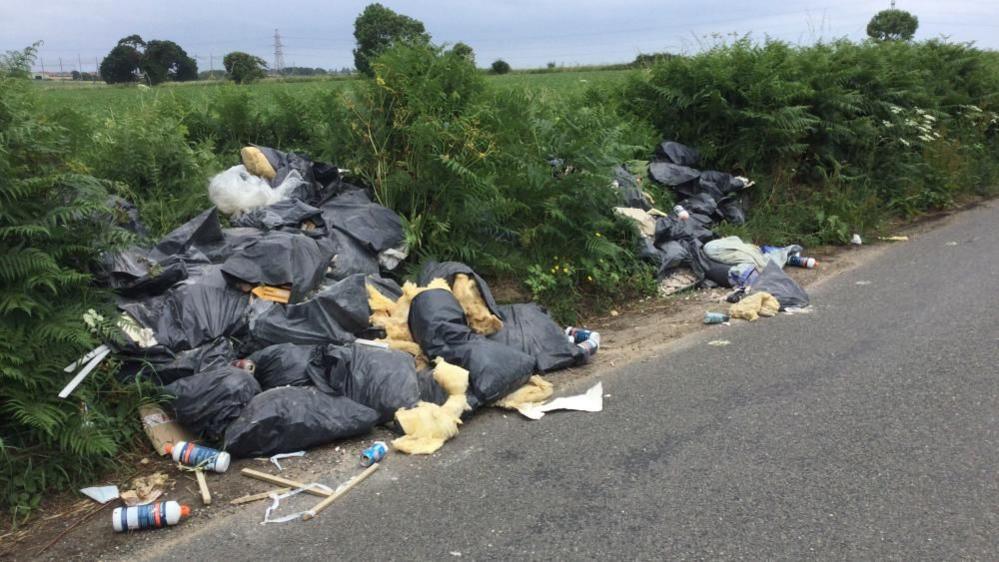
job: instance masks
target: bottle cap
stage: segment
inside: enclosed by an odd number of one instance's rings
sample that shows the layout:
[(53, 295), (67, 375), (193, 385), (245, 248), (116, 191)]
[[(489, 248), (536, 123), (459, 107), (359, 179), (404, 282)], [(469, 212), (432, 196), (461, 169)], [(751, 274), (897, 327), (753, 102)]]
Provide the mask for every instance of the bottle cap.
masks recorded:
[(190, 514), (190, 507), (187, 505), (181, 505), (180, 508), (180, 513), (182, 518), (188, 517)]
[(166, 454), (168, 454), (168, 455), (172, 453), (174, 448), (174, 444), (171, 442), (166, 442), (163, 447)]

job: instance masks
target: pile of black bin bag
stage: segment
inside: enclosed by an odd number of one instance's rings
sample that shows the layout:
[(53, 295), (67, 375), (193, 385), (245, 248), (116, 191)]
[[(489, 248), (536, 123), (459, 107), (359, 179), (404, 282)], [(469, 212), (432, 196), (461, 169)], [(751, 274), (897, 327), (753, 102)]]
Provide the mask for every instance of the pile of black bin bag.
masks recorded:
[[(410, 354), (365, 343), (384, 335), (369, 326), (368, 283), (392, 299), (402, 294), (399, 284), (379, 264), (378, 253), (401, 245), (405, 236), (400, 216), (373, 201), (369, 191), (344, 181), (338, 169), (296, 154), (261, 148), (277, 172), (276, 183), (296, 169), (304, 180), (289, 199), (233, 217), (230, 228), (223, 227), (216, 208), (208, 209), (149, 247), (134, 247), (106, 258), (101, 280), (116, 291), (119, 308), (156, 342), (128, 336), (110, 344), (122, 363), (120, 375), (124, 381), (143, 377), (163, 386), (178, 421), (194, 434), (239, 456), (258, 456), (295, 451), (368, 432), (377, 424), (391, 423), (395, 411), (423, 400), (442, 404), (447, 397), (428, 371), (418, 372)], [(431, 290), (416, 296), (408, 320), (415, 339), (429, 358), (441, 357), (470, 371), (469, 403), (478, 408), (520, 387), (534, 372), (547, 372), (580, 363), (586, 358), (542, 308), (532, 303), (497, 306), (486, 283), (464, 264), (429, 262), (420, 274), (421, 284), (439, 276), (451, 281), (458, 272), (474, 275), (487, 305), (505, 322), (501, 331), (486, 338), (470, 331), (460, 305), (447, 290)], [(246, 290), (256, 285), (292, 286), (288, 304), (252, 298)], [(253, 372), (233, 365), (244, 357), (256, 364)]]

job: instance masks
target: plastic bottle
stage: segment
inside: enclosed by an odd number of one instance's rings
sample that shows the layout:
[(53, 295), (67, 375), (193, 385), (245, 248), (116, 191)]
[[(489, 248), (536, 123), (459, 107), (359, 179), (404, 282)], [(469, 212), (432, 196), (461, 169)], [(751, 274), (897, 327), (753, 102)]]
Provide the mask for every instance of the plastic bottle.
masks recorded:
[(705, 312), (703, 323), (706, 324), (720, 324), (730, 320), (730, 317), (726, 314), (714, 312)]
[(181, 441), (175, 444), (169, 443), (163, 446), (166, 453), (172, 455), (173, 460), (187, 466), (201, 467), (205, 470), (223, 473), (228, 470), (231, 459), (229, 453), (211, 448), (184, 441)]
[(673, 208), (674, 212), (680, 220), (685, 220), (689, 219), (689, 213), (682, 205), (677, 205)]
[(155, 502), (149, 504), (131, 507), (118, 507), (113, 510), (112, 521), (113, 527), (116, 532), (122, 532), (146, 529), (159, 528), (175, 525), (190, 515), (190, 508), (186, 505), (182, 505), (175, 501)]
[(792, 255), (788, 257), (787, 264), (792, 266), (805, 268), (812, 269), (817, 265), (817, 261), (811, 257), (805, 257), (798, 255)]

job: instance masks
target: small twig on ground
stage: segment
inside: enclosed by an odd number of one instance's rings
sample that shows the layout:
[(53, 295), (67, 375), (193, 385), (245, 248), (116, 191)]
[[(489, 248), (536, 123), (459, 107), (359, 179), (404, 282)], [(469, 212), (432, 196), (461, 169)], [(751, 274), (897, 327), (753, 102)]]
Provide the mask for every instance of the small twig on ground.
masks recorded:
[(37, 552), (35, 556), (39, 556), (55, 544), (71, 531), (103, 510), (115, 502), (110, 501), (99, 506), (88, 514), (81, 518), (57, 535), (53, 540), (48, 543)]

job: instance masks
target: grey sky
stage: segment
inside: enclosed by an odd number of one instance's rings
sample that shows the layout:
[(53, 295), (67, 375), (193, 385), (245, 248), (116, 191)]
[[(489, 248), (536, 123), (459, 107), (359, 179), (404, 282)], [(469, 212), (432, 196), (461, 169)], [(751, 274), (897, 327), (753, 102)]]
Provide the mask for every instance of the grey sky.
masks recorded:
[[(711, 34), (750, 33), (759, 39), (766, 35), (798, 43), (840, 37), (862, 38), (867, 21), (877, 11), (888, 7), (890, 0), (655, 0), (515, 0), (511, 1), (451, 0), (424, 2), (409, 0), (382, 0), (383, 5), (423, 21), (436, 42), (464, 41), (474, 47), (480, 66), (502, 57), (515, 67), (537, 67), (551, 61), (568, 65), (630, 61), (638, 52), (692, 52), (711, 42)], [(79, 55), (83, 71), (93, 71), (96, 58), (102, 58), (119, 38), (136, 32), (146, 39), (171, 39), (198, 58), (199, 70), (207, 70), (214, 54), (214, 67), (219, 69), (222, 54), (235, 50), (248, 51), (272, 62), (274, 29), (279, 28), (283, 39), (286, 65), (332, 68), (352, 66), (353, 22), (368, 0), (285, 1), (263, 0), (218, 1), (206, 0), (0, 0), (0, 50), (23, 48), (37, 40), (45, 41), (40, 53), (47, 70), (57, 69), (60, 56), (66, 72), (76, 68)], [(897, 0), (898, 7), (915, 13), (921, 21), (917, 38), (948, 36), (955, 41), (974, 41), (983, 48), (999, 48), (999, 0)]]

